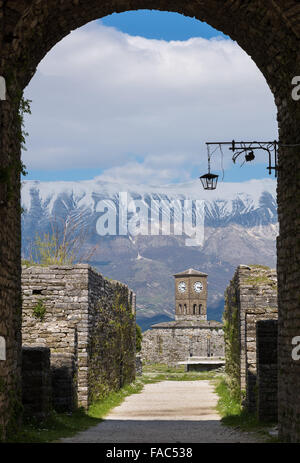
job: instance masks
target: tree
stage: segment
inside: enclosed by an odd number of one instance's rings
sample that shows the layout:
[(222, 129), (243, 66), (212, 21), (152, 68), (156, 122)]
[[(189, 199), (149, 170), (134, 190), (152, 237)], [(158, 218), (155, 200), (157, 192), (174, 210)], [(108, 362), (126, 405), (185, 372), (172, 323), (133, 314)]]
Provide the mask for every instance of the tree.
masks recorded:
[(96, 251), (97, 245), (89, 248), (86, 245), (87, 235), (86, 228), (83, 224), (82, 216), (76, 218), (70, 217), (63, 219), (53, 219), (50, 224), (51, 226), (51, 232), (46, 232), (41, 235), (37, 234), (30, 253), (29, 263), (37, 263), (43, 265), (71, 265), (77, 262), (88, 262)]

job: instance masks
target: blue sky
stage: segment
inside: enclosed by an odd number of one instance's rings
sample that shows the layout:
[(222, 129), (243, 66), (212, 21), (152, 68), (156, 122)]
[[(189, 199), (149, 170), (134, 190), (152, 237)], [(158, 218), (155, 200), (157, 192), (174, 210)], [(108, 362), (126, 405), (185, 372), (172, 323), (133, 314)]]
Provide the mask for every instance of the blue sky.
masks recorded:
[(209, 39), (218, 36), (226, 37), (223, 33), (213, 28), (206, 23), (200, 21), (194, 18), (187, 17), (177, 13), (164, 12), (160, 11), (140, 10), (121, 13), (115, 13), (100, 20), (105, 25), (114, 27), (128, 34), (136, 36), (141, 36), (146, 38), (170, 41), (173, 40), (187, 40), (193, 37), (201, 37)]
[[(29, 172), (25, 179), (40, 180), (85, 180), (99, 176), (107, 181), (135, 181), (142, 183), (173, 183), (193, 180), (207, 171), (205, 140), (275, 139), (277, 135), (275, 107), (272, 96), (259, 70), (234, 42), (205, 23), (174, 13), (142, 10), (111, 15), (72, 33), (49, 52), (25, 92), (25, 96), (32, 100), (32, 115), (26, 118), (26, 125), (29, 136), (23, 158)], [(224, 149), (225, 181), (243, 181), (248, 179), (269, 177), (266, 168), (267, 159), (263, 154), (257, 156), (257, 162), (241, 168), (230, 161), (230, 152)], [(222, 177), (220, 154), (215, 154), (212, 169)]]

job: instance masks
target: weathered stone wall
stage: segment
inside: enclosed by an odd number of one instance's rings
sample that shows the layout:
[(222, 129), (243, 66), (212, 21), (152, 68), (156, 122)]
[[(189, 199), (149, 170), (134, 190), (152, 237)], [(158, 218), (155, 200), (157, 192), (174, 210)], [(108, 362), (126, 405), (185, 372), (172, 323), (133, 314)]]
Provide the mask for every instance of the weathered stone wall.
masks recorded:
[[(236, 41), (252, 58), (263, 74), (274, 96), (278, 110), (279, 140), (281, 144), (300, 144), (300, 103), (291, 97), (292, 79), (299, 74), (300, 6), (298, 0), (254, 0), (246, 2), (242, 0), (177, 1), (165, 0), (118, 0), (103, 2), (96, 0), (71, 0), (42, 2), (38, 0), (8, 0), (0, 3), (0, 74), (7, 79), (7, 101), (0, 102), (0, 281), (1, 288), (0, 307), (0, 336), (5, 336), (7, 348), (7, 360), (0, 362), (0, 421), (2, 437), (16, 422), (15, 417), (20, 415), (21, 377), (20, 298), (21, 292), (20, 269), (20, 120), (17, 114), (18, 101), (21, 93), (32, 77), (40, 61), (52, 47), (72, 30), (93, 20), (115, 12), (146, 8), (173, 11), (197, 18), (222, 31)], [(278, 256), (279, 338), (279, 426), (281, 438), (287, 441), (300, 441), (300, 362), (291, 359), (292, 339), (300, 333), (300, 278), (299, 243), (300, 178), (298, 174), (300, 167), (299, 147), (281, 146), (279, 150), (278, 195), (278, 211), (280, 226), (280, 235), (277, 241)], [(8, 191), (13, 192), (12, 197), (8, 198)]]
[(152, 326), (152, 328), (143, 333), (141, 356), (143, 360), (148, 363), (163, 363), (173, 365), (180, 361), (186, 361), (190, 356), (201, 357), (206, 357), (209, 355), (224, 357), (224, 338), (222, 324), (217, 322), (203, 322), (202, 328), (199, 322), (192, 322), (186, 319), (186, 321), (162, 323)]
[(278, 320), (261, 320), (256, 323), (257, 354), (257, 413), (260, 421), (273, 422), (277, 423), (278, 417), (278, 351), (277, 347), (278, 343)]
[[(20, 165), (20, 147), (19, 128), (16, 122), (17, 105), (13, 101), (7, 102), (0, 101), (0, 335), (5, 339), (5, 360), (0, 360), (0, 441), (5, 440), (8, 433), (12, 434), (20, 428), (22, 411), (21, 372), (21, 362), (22, 358), (21, 347), (22, 343), (21, 338), (21, 231), (20, 179), (19, 171), (16, 167)], [(2, 29), (0, 24), (0, 52), (1, 54)], [(0, 5), (0, 17), (2, 7)]]
[(253, 411), (256, 410), (256, 335), (256, 322), (259, 320), (277, 319), (278, 315), (277, 310), (277, 280), (276, 271), (263, 266), (249, 266), (241, 265), (237, 269), (225, 293), (224, 327), (225, 337), (225, 343), (226, 371), (230, 377), (232, 390), (239, 395), (244, 396), (244, 390), (246, 395), (245, 402), (248, 409)]
[(50, 357), (50, 349), (43, 347), (23, 347), (22, 352), (22, 400), (24, 412), (24, 418), (28, 417), (43, 420), (48, 416), (52, 407), (52, 391), (51, 380)]
[(53, 403), (58, 410), (66, 410), (78, 405), (86, 407), (94, 400), (101, 397), (110, 390), (119, 388), (123, 383), (131, 381), (135, 375), (135, 296), (126, 285), (112, 281), (108, 281), (86, 264), (78, 264), (73, 266), (23, 267), (22, 278), (23, 302), (23, 319), (22, 330), (24, 346), (41, 346), (50, 347), (53, 390)]

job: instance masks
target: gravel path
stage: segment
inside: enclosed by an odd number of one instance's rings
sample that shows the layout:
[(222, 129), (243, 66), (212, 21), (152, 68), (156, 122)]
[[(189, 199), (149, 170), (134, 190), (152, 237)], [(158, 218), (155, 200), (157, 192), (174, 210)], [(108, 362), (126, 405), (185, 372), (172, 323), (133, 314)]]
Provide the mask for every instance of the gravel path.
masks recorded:
[(243, 433), (224, 426), (220, 422), (220, 418), (215, 409), (218, 399), (213, 387), (209, 381), (165, 381), (146, 385), (141, 393), (131, 395), (119, 406), (112, 410), (105, 420), (96, 426), (78, 434), (73, 437), (63, 439), (59, 442), (95, 443), (218, 443), (260, 442), (259, 438), (252, 433)]

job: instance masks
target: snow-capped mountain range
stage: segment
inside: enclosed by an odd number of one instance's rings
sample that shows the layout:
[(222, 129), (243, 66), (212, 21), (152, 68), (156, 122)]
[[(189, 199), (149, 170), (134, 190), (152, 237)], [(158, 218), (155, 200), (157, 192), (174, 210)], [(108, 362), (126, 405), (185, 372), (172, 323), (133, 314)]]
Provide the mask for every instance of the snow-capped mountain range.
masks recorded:
[(241, 263), (276, 266), (276, 247), (275, 242), (278, 232), (276, 194), (276, 183), (273, 179), (253, 180), (242, 183), (220, 183), (215, 191), (204, 191), (198, 181), (187, 183), (159, 186), (129, 185), (104, 182), (97, 178), (89, 181), (69, 182), (52, 182), (24, 181), (22, 188), (22, 234), (23, 256), (27, 257), (35, 236), (50, 230), (50, 223), (54, 220), (66, 221), (71, 220), (77, 221), (86, 234), (86, 247), (97, 246), (90, 263), (108, 277), (124, 281), (137, 292), (138, 318), (143, 327), (147, 327), (151, 321), (159, 321), (174, 316), (174, 291), (173, 274), (192, 266), (209, 274), (209, 318), (220, 320), (224, 290), (232, 276), (235, 267)]

